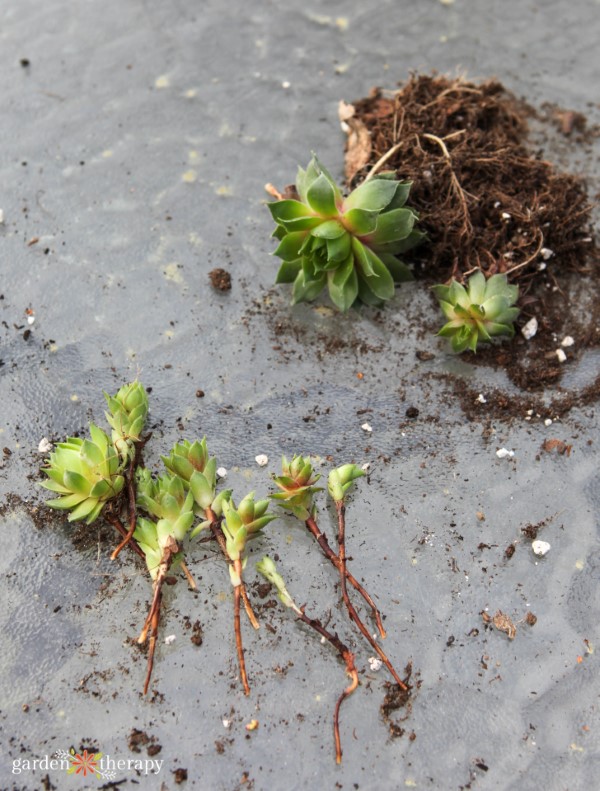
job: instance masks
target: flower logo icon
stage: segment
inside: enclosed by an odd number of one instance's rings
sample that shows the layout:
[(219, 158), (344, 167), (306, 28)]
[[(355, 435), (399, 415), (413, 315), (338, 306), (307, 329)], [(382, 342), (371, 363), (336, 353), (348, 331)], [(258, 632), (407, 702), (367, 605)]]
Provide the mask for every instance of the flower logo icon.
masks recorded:
[(98, 763), (102, 757), (102, 753), (90, 753), (85, 749), (82, 755), (71, 750), (70, 757), (71, 765), (67, 771), (67, 774), (76, 774), (85, 777), (90, 774), (100, 778)]

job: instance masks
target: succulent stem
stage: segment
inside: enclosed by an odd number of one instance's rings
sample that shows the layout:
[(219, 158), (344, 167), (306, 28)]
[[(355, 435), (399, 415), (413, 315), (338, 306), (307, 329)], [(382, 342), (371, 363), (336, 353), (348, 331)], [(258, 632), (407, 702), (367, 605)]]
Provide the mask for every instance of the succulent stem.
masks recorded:
[[(240, 611), (241, 585), (234, 586), (234, 628), (240, 673), (245, 695), (250, 695), (250, 688), (248, 682), (245, 664), (244, 652), (243, 648), (240, 621)], [(235, 565), (239, 564), (241, 571), (241, 565), (240, 561), (236, 561)]]
[(374, 639), (360, 618), (348, 596), (347, 587), (347, 583), (345, 549), (345, 508), (344, 501), (340, 500), (335, 502), (338, 518), (339, 568), (342, 597), (346, 608), (351, 619), (371, 645), (382, 661), (385, 664), (395, 681), (403, 691), (407, 691), (408, 687), (398, 674), (385, 653)]
[(342, 754), (341, 741), (339, 730), (339, 713), (342, 702), (357, 688), (359, 682), (358, 675), (354, 662), (354, 655), (339, 638), (337, 634), (333, 634), (323, 627), (319, 620), (312, 619), (305, 614), (303, 609), (293, 607), (298, 619), (314, 630), (329, 642), (336, 650), (346, 665), (346, 672), (351, 679), (351, 683), (342, 693), (336, 703), (334, 711), (334, 737), (336, 753), (336, 762), (341, 764)]
[(136, 499), (134, 481), (134, 475), (137, 464), (138, 450), (136, 445), (136, 451), (134, 456), (130, 462), (129, 468), (126, 474), (126, 484), (128, 499), (129, 529), (120, 544), (116, 547), (111, 556), (112, 561), (116, 559), (122, 550), (131, 540), (136, 527), (137, 516), (136, 507)]
[(162, 598), (162, 587), (174, 558), (180, 552), (180, 546), (171, 536), (163, 551), (157, 575), (153, 583), (153, 597), (150, 608), (138, 640), (138, 644), (144, 644), (150, 632), (150, 640), (148, 656), (148, 668), (143, 692), (144, 696), (148, 689), (152, 673), (154, 655), (159, 623)]
[[(219, 520), (210, 507), (205, 509), (205, 515), (210, 524), (209, 526), (214, 538), (218, 544), (224, 557), (230, 565), (233, 563), (227, 550), (225, 537), (221, 529)], [(242, 576), (240, 567), (241, 590), (240, 591), (246, 613), (250, 622), (254, 629), (259, 629), (260, 625), (252, 608)]]
[[(340, 570), (340, 558), (331, 547), (326, 536), (322, 533), (313, 517), (309, 517), (305, 524), (308, 530), (318, 543), (324, 554), (336, 569)], [(372, 599), (368, 593), (358, 580), (353, 576), (349, 570), (345, 566), (345, 576), (347, 580), (357, 591), (363, 598), (370, 608), (376, 623), (377, 628), (382, 638), (386, 638), (386, 633), (384, 629), (380, 612)]]
[[(111, 513), (110, 506), (105, 512), (106, 520), (119, 532), (122, 537), (126, 537), (128, 533), (118, 516), (112, 513)], [(134, 538), (128, 542), (128, 546), (143, 560), (145, 560), (145, 555), (138, 545)]]
[(188, 582), (190, 588), (195, 591), (197, 590), (197, 585), (186, 563), (182, 560), (180, 563), (181, 568)]
[(152, 618), (148, 654), (147, 671), (143, 690), (143, 694), (146, 695), (150, 684), (153, 669), (155, 649), (158, 635), (158, 630), (160, 614), (160, 607), (162, 594), (159, 588), (158, 599), (158, 603)]
[(141, 453), (146, 443), (152, 435), (150, 433), (141, 440), (134, 442), (135, 451), (133, 457), (130, 462), (128, 470), (125, 476), (128, 499), (129, 528), (124, 536), (123, 540), (116, 548), (111, 555), (111, 559), (115, 560), (118, 556), (123, 548), (130, 543), (136, 528), (137, 516), (136, 500), (135, 481), (135, 472), (141, 460)]

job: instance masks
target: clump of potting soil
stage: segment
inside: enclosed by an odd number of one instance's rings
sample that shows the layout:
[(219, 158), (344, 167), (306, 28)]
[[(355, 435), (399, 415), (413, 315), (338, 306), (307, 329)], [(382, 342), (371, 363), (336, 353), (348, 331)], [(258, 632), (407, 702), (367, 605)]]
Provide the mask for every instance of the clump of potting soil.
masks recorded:
[[(354, 103), (354, 113), (346, 120), (350, 129), (346, 175), (352, 185), (360, 183), (378, 162), (380, 169), (395, 170), (399, 179), (412, 181), (411, 202), (420, 215), (422, 228), (430, 240), (411, 256), (428, 276), (446, 280), (452, 276), (460, 280), (477, 268), (487, 274), (506, 273), (523, 288), (539, 272), (551, 267), (582, 272), (596, 249), (590, 229), (591, 208), (583, 181), (574, 175), (559, 172), (551, 163), (540, 158), (527, 146), (528, 120), (536, 111), (510, 93), (495, 79), (478, 84), (438, 75), (414, 75), (397, 91), (392, 93), (374, 89), (368, 97)], [(363, 158), (355, 158), (359, 147)], [(360, 136), (361, 127), (369, 134)]]
[[(453, 278), (465, 284), (472, 273), (479, 269), (488, 277), (501, 273), (519, 287), (518, 306), (521, 310), (515, 339), (509, 344), (488, 346), (469, 358), (471, 363), (500, 366), (521, 390), (535, 390), (559, 383), (566, 366), (585, 349), (600, 344), (600, 256), (591, 225), (592, 211), (585, 182), (576, 175), (562, 172), (533, 148), (528, 139), (531, 120), (555, 122), (556, 118), (535, 110), (505, 89), (496, 79), (477, 84), (459, 78), (415, 74), (395, 92), (373, 89), (369, 96), (351, 105), (340, 104), (340, 118), (348, 135), (346, 150), (346, 177), (350, 188), (375, 171), (392, 170), (398, 179), (412, 181), (411, 204), (420, 215), (420, 225), (429, 239), (410, 254), (416, 275), (432, 282), (448, 282)], [(518, 331), (534, 318), (536, 333)], [(561, 337), (575, 338), (567, 352), (561, 346)], [(572, 146), (581, 141), (581, 133), (569, 139)], [(597, 380), (591, 388), (597, 393)]]

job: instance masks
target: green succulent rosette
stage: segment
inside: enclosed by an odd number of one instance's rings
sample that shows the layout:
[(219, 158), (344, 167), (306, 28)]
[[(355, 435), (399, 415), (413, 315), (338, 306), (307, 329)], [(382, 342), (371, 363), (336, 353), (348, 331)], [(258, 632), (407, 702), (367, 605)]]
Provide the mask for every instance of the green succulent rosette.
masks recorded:
[[(162, 533), (159, 539), (158, 524), (150, 519), (138, 515), (133, 537), (144, 554), (148, 570), (153, 580), (157, 580), (160, 570), (164, 547), (169, 534)], [(174, 562), (180, 561), (181, 557), (175, 555)]]
[(383, 174), (363, 183), (345, 198), (329, 173), (314, 155), (306, 170), (299, 168), (296, 185), (298, 200), (288, 199), (267, 204), (277, 225), (273, 234), (280, 242), (274, 254), (283, 260), (276, 279), (276, 283), (293, 283), (292, 302), (313, 301), (326, 286), (333, 304), (345, 312), (358, 301), (371, 305), (378, 305), (394, 296), (395, 283), (412, 279), (411, 270), (396, 257), (418, 244), (425, 235), (414, 228), (418, 215), (414, 210), (405, 206), (411, 186), (411, 182), (400, 182)]
[(181, 479), (185, 487), (192, 492), (197, 513), (205, 513), (206, 509), (210, 508), (216, 516), (221, 516), (223, 511), (223, 503), (231, 496), (231, 490), (225, 490), (217, 494), (216, 489), (217, 478), (216, 474), (217, 466), (217, 459), (209, 455), (205, 436), (201, 441), (190, 442), (185, 440), (181, 443), (177, 443), (171, 451), (169, 456), (162, 456), (163, 462), (169, 471)]
[[(269, 523), (278, 517), (274, 515), (266, 513), (269, 503), (267, 499), (254, 501), (254, 492), (250, 492), (240, 503), (237, 509), (231, 499), (225, 501), (223, 507), (224, 519), (221, 525), (222, 530), (225, 537), (227, 552), (230, 559), (235, 565), (236, 561), (242, 561), (242, 568), (246, 566), (246, 561), (243, 557), (247, 541), (255, 535)], [(236, 587), (241, 584), (238, 567), (229, 566), (232, 584)]]
[(345, 495), (348, 490), (356, 479), (365, 475), (364, 471), (354, 464), (345, 464), (331, 471), (328, 477), (328, 493), (336, 503), (343, 501)]
[(194, 501), (192, 493), (186, 490), (180, 478), (176, 476), (168, 474), (154, 478), (146, 468), (139, 468), (136, 475), (137, 491), (137, 505), (164, 524), (163, 527), (179, 542), (183, 539), (195, 519), (194, 508)]
[[(158, 573), (158, 569), (167, 547), (172, 547), (174, 540), (179, 546), (190, 529), (195, 519), (193, 494), (186, 490), (181, 479), (176, 476), (168, 474), (154, 478), (147, 469), (139, 468), (136, 475), (137, 505), (157, 521), (138, 516), (134, 536), (145, 555), (148, 568), (154, 579)], [(176, 553), (175, 559), (180, 560), (180, 553)]]
[(139, 441), (146, 422), (149, 407), (147, 393), (142, 384), (136, 380), (132, 383), (122, 386), (114, 396), (104, 393), (108, 406), (108, 410), (105, 414), (107, 420), (112, 429), (112, 438), (115, 446), (123, 458), (130, 457), (133, 452), (133, 443)]
[(303, 521), (309, 518), (313, 509), (313, 497), (316, 492), (323, 490), (315, 485), (321, 475), (315, 474), (309, 459), (296, 454), (289, 462), (285, 456), (282, 457), (282, 475), (272, 478), (280, 491), (268, 495), (277, 505), (290, 512)]
[(513, 337), (515, 332), (513, 323), (521, 311), (515, 306), (519, 293), (518, 286), (509, 284), (505, 274), (497, 274), (487, 279), (480, 270), (470, 277), (466, 287), (454, 280), (448, 285), (437, 285), (432, 287), (447, 321), (438, 334), (451, 340), (452, 350), (458, 353), (470, 348), (475, 353), (480, 342), (489, 342), (493, 337), (502, 336)]
[(41, 486), (59, 495), (56, 499), (47, 501), (47, 505), (55, 509), (70, 510), (68, 521), (85, 520), (88, 525), (94, 522), (107, 502), (118, 495), (123, 488), (125, 480), (122, 474), (121, 459), (108, 435), (94, 424), (90, 424), (90, 439), (84, 439), (72, 437), (57, 445), (56, 451), (51, 453), (43, 470), (49, 480), (42, 482)]

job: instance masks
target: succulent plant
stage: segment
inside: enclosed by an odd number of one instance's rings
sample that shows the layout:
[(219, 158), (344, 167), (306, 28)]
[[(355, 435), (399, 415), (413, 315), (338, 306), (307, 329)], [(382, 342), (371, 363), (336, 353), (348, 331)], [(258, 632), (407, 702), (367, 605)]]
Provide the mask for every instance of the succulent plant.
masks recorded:
[(518, 286), (509, 284), (505, 274), (495, 274), (487, 280), (482, 272), (478, 271), (469, 278), (466, 288), (454, 279), (450, 285), (435, 285), (433, 290), (448, 321), (437, 334), (451, 339), (452, 349), (457, 353), (470, 349), (475, 352), (479, 343), (489, 341), (496, 336), (513, 336), (515, 331), (513, 324), (520, 311), (514, 306), (519, 294)]
[(328, 491), (330, 495), (335, 502), (341, 502), (349, 488), (351, 487), (354, 480), (365, 475), (364, 471), (354, 464), (346, 464), (331, 471), (328, 477)]
[(282, 461), (282, 475), (272, 478), (281, 491), (269, 495), (279, 506), (289, 511), (298, 518), (304, 521), (308, 519), (313, 509), (313, 495), (322, 489), (314, 484), (320, 479), (320, 474), (315, 474), (309, 459), (295, 454), (290, 463), (284, 455)]
[(329, 173), (314, 155), (306, 170), (299, 167), (296, 184), (298, 199), (286, 199), (269, 203), (269, 209), (277, 225), (273, 235), (280, 241), (274, 253), (283, 260), (276, 279), (276, 283), (293, 283), (293, 303), (314, 300), (326, 285), (331, 299), (340, 310), (346, 311), (358, 300), (370, 305), (376, 305), (393, 297), (396, 282), (412, 279), (410, 269), (396, 257), (418, 243), (425, 235), (413, 228), (418, 214), (405, 205), (411, 186), (411, 182), (400, 182), (383, 174), (364, 182), (345, 198)]
[(168, 548), (167, 565), (170, 567), (174, 561), (182, 559), (179, 551), (180, 545), (195, 520), (193, 494), (186, 490), (180, 477), (168, 474), (154, 478), (147, 469), (138, 468), (136, 476), (138, 506), (158, 521), (154, 521), (138, 516), (133, 536), (144, 553), (147, 565), (154, 580), (158, 576), (160, 564), (165, 562), (165, 553)]
[(47, 501), (47, 505), (55, 509), (71, 510), (68, 521), (85, 520), (87, 524), (93, 523), (100, 513), (107, 501), (117, 496), (123, 488), (125, 481), (122, 471), (120, 457), (107, 434), (95, 425), (90, 423), (90, 440), (72, 437), (57, 445), (57, 449), (50, 456), (43, 470), (50, 480), (40, 483), (43, 487), (60, 495), (57, 499)]
[(159, 535), (163, 533), (173, 535), (178, 542), (182, 540), (194, 521), (194, 499), (191, 492), (186, 490), (180, 477), (169, 474), (153, 478), (148, 470), (140, 467), (137, 474), (137, 505), (159, 520)]
[(216, 458), (209, 455), (205, 436), (201, 441), (190, 442), (186, 440), (175, 445), (169, 456), (163, 456), (162, 460), (169, 471), (176, 475), (182, 480), (185, 487), (190, 489), (193, 495), (197, 512), (203, 513), (210, 508), (216, 516), (221, 516), (223, 503), (230, 497), (231, 490), (225, 490), (216, 495), (216, 476), (217, 462)]
[(133, 450), (133, 443), (140, 441), (148, 413), (148, 399), (146, 391), (142, 384), (136, 380), (132, 383), (122, 386), (114, 397), (104, 393), (109, 409), (105, 414), (106, 418), (112, 429), (112, 438), (115, 446), (123, 458), (131, 457)]
[(277, 589), (279, 598), (285, 606), (298, 611), (296, 604), (287, 590), (283, 577), (277, 571), (276, 563), (266, 554), (262, 559), (256, 563), (256, 570), (271, 584)]
[(241, 583), (239, 561), (242, 568), (246, 565), (243, 556), (247, 541), (273, 520), (277, 518), (275, 515), (266, 513), (269, 504), (268, 500), (255, 501), (253, 491), (242, 499), (237, 509), (231, 499), (225, 501), (223, 509), (225, 518), (222, 524), (222, 530), (225, 537), (228, 556), (234, 565), (229, 567), (232, 584), (238, 587)]
[(161, 568), (161, 562), (163, 555), (163, 549), (159, 542), (159, 537), (157, 527), (157, 523), (145, 517), (138, 516), (135, 530), (133, 536), (143, 553), (145, 557), (147, 567), (153, 581), (157, 581)]

